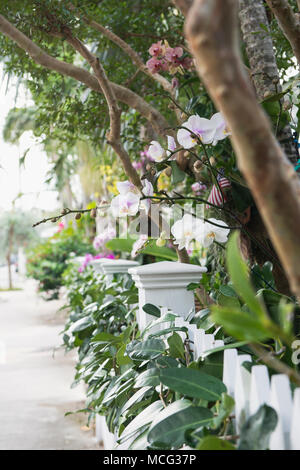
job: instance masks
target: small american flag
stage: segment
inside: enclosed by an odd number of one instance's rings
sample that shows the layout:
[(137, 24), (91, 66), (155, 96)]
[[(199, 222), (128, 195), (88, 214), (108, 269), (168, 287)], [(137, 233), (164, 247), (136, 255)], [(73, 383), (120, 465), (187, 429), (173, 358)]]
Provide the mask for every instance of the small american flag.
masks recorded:
[[(231, 185), (230, 181), (226, 178), (222, 177), (218, 179), (219, 187), (218, 186), (214, 184), (207, 200), (207, 202), (216, 206), (221, 207), (227, 200), (227, 198), (224, 190), (225, 188), (229, 188)], [(211, 208), (211, 206), (207, 204), (206, 207), (207, 209)]]

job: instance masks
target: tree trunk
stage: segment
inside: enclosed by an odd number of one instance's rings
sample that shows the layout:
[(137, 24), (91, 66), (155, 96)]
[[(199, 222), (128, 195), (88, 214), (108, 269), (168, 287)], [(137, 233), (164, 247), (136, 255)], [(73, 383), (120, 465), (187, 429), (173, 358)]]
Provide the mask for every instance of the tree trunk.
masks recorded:
[[(256, 94), (259, 101), (263, 101), (268, 96), (273, 95), (281, 91), (279, 80), (279, 73), (275, 56), (272, 38), (268, 33), (269, 25), (263, 0), (239, 0), (239, 17), (241, 29), (246, 48), (247, 55), (250, 65), (252, 82), (255, 88)], [(289, 284), (282, 268), (279, 260), (270, 240), (266, 229), (256, 208), (252, 208), (251, 217), (246, 229), (259, 241), (264, 250), (263, 250), (255, 244), (243, 234), (241, 234), (241, 244), (244, 248), (244, 254), (250, 259), (254, 260), (261, 265), (271, 258), (265, 252), (271, 252), (273, 259), (273, 273), (277, 288), (283, 293), (290, 295)], [(298, 151), (294, 143), (290, 126), (286, 125), (283, 129), (279, 129), (277, 137), (286, 155), (294, 166), (298, 159)]]
[(13, 289), (12, 277), (11, 268), (11, 257), (13, 245), (14, 225), (10, 225), (8, 233), (8, 249), (6, 258), (7, 260), (8, 273), (9, 289)]
[(245, 178), (254, 197), (263, 220), (289, 280), (291, 290), (300, 300), (300, 247), (299, 243), (300, 233), (300, 183), (292, 165), (287, 159), (273, 135), (269, 121), (257, 102), (245, 70), (240, 54), (237, 31), (237, 0), (194, 0), (193, 6), (190, 10), (185, 27), (187, 38), (196, 61), (197, 70), (217, 108), (222, 112), (232, 133), (231, 138), (236, 155), (239, 167)]
[(11, 290), (13, 287), (12, 281), (11, 264), (11, 254), (12, 253), (8, 252), (6, 257), (7, 261), (8, 273), (8, 288)]
[[(279, 80), (279, 76), (273, 44), (272, 38), (268, 33), (269, 25), (263, 0), (239, 0), (240, 5), (239, 12), (239, 16), (241, 28), (251, 69), (251, 76), (259, 102), (268, 96), (275, 94), (281, 91)], [(277, 137), (286, 155), (294, 166), (299, 158), (297, 148), (294, 143), (290, 126), (286, 125), (283, 129), (279, 129)]]

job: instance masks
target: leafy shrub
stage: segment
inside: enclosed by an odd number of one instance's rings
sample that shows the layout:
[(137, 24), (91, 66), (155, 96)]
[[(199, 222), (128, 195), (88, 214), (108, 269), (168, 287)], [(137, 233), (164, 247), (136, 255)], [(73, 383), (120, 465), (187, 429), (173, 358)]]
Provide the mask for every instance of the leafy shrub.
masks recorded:
[(39, 281), (39, 291), (47, 293), (47, 300), (58, 298), (60, 288), (63, 284), (63, 273), (67, 267), (67, 261), (72, 253), (78, 256), (83, 255), (88, 252), (94, 252), (93, 248), (91, 244), (85, 241), (81, 230), (75, 230), (71, 225), (34, 247), (28, 254), (27, 271), (27, 275)]

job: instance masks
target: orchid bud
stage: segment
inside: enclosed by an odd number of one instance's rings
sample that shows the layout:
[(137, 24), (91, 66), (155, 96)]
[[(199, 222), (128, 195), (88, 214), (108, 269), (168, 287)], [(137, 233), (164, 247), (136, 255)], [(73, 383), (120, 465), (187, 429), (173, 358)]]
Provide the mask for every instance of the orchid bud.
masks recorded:
[(209, 162), (211, 163), (209, 164), (213, 166), (214, 164), (215, 166), (216, 161), (214, 157), (210, 157)]
[(164, 171), (164, 173), (167, 177), (171, 177), (172, 173), (172, 169), (171, 167), (167, 167)]
[(162, 247), (165, 246), (166, 242), (166, 240), (161, 238), (159, 238), (156, 240), (156, 244), (158, 247)]
[(203, 165), (203, 163), (199, 160), (198, 160), (194, 163), (193, 168), (196, 174), (197, 173), (201, 173)]
[(77, 212), (79, 213), (76, 213), (75, 218), (76, 220), (80, 220), (81, 218), (81, 213)]
[(175, 77), (173, 77), (171, 84), (172, 82), (172, 88), (175, 89), (179, 87), (179, 80)]
[(97, 214), (97, 209), (95, 208), (93, 208), (90, 213), (90, 217), (92, 218), (96, 218)]

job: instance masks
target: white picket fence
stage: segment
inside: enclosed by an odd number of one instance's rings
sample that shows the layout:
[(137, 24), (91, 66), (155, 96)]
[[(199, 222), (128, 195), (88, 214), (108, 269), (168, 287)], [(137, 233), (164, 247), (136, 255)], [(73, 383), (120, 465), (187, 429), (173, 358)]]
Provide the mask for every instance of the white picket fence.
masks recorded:
[[(270, 379), (268, 369), (265, 365), (253, 365), (250, 371), (242, 365), (246, 362), (252, 362), (250, 355), (246, 354), (238, 355), (237, 349), (225, 349), (223, 361), (223, 381), (227, 388), (228, 394), (235, 399), (235, 420), (237, 434), (247, 418), (256, 413), (261, 405), (266, 404), (270, 406), (276, 411), (278, 418), (277, 426), (271, 436), (270, 445), (270, 450), (300, 450), (300, 388), (295, 389), (293, 395), (288, 377), (283, 374), (275, 374)], [(223, 341), (215, 339), (213, 334), (206, 334), (204, 330), (198, 329), (195, 324), (191, 324), (179, 317), (175, 321), (175, 326), (186, 327), (195, 361), (205, 356), (211, 351), (223, 345)], [(183, 340), (186, 333), (179, 332)]]
[[(270, 450), (300, 450), (300, 388), (295, 389), (292, 395), (290, 382), (286, 375), (280, 374), (273, 375), (270, 380), (267, 366), (261, 365), (255, 365), (251, 367), (251, 372), (242, 365), (246, 362), (251, 362), (251, 356), (247, 354), (238, 355), (237, 349), (224, 349), (223, 381), (227, 388), (228, 394), (234, 398), (235, 402), (234, 420), (237, 433), (247, 418), (255, 413), (261, 405), (267, 404), (276, 410), (278, 418), (277, 426), (271, 436), (270, 443)], [(146, 334), (174, 325), (187, 328), (190, 349), (194, 360), (200, 360), (211, 351), (224, 345), (223, 341), (216, 339), (213, 334), (206, 334), (204, 330), (198, 328), (187, 320), (191, 315), (191, 293), (185, 289), (190, 282), (199, 280), (203, 269), (172, 262), (163, 262), (150, 265), (128, 269), (139, 289), (140, 307), (137, 320), (142, 330), (154, 319), (145, 313), (142, 307), (146, 302), (150, 302), (162, 308), (161, 315), (174, 312), (177, 316), (174, 322), (157, 326)], [(97, 415), (96, 424), (96, 431), (97, 439), (103, 442), (105, 449), (113, 449), (126, 450), (130, 443), (126, 443), (120, 446), (117, 445), (117, 437), (108, 431), (104, 417)], [(173, 294), (176, 289), (176, 299), (180, 298), (180, 304), (174, 308), (174, 298)], [(178, 331), (179, 335), (186, 341), (186, 332)], [(157, 274), (161, 280), (157, 283)], [(116, 264), (116, 273), (119, 272)]]

